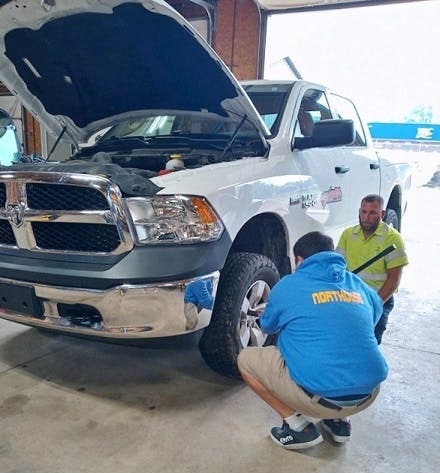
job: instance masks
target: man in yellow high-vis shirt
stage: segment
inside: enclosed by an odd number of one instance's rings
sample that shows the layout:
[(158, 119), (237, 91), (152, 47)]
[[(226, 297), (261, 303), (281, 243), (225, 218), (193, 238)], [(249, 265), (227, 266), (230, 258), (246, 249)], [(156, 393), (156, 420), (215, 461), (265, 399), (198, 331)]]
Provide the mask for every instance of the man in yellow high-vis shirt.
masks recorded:
[(383, 333), (386, 329), (389, 314), (393, 308), (394, 304), (393, 294), (398, 288), (404, 266), (408, 264), (408, 260), (403, 240), (399, 232), (382, 221), (385, 214), (384, 202), (381, 196), (374, 194), (365, 196), (362, 200), (359, 212), (359, 224), (345, 229), (340, 238), (336, 250), (346, 258), (348, 270), (353, 270), (391, 245), (395, 245), (396, 249), (360, 272), (358, 276), (377, 291), (384, 303), (382, 316), (376, 326), (375, 333), (378, 344), (381, 343)]

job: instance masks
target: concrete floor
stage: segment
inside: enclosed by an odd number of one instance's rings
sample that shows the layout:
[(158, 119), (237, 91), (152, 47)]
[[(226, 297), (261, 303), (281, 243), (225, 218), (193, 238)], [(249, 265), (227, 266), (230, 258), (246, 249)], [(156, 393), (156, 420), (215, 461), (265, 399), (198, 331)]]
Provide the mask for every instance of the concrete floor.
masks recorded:
[(279, 423), (278, 417), (243, 384), (218, 376), (205, 366), (196, 348), (165, 349), (119, 346), (48, 334), (5, 321), (0, 321), (0, 473), (145, 473), (224, 472), (379, 473), (435, 473), (440, 471), (440, 388), (439, 326), (440, 296), (438, 288), (440, 277), (440, 188), (421, 187), (414, 190), (403, 230), (411, 263), (406, 269), (394, 312), (382, 346), (390, 365), (390, 375), (377, 401), (366, 411), (352, 418), (353, 431), (351, 443), (337, 447), (328, 440), (316, 447), (300, 452), (289, 452), (277, 447), (268, 437), (269, 428)]

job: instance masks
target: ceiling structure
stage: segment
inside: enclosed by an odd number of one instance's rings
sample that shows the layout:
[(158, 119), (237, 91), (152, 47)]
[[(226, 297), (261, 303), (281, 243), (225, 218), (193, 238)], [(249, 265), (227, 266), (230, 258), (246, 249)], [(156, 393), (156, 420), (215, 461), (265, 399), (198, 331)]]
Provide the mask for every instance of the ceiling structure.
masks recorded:
[[(433, 1), (431, 0), (253, 0), (259, 7), (259, 8), (267, 13), (271, 13), (295, 11), (304, 11), (343, 8), (370, 6), (376, 5), (376, 6), (399, 3), (408, 3), (425, 1)], [(214, 12), (219, 0), (189, 0), (189, 1), (202, 7), (208, 12)], [(173, 6), (184, 5), (188, 0), (166, 0)]]
[(381, 5), (393, 3), (408, 3), (416, 1), (428, 1), (426, 0), (255, 0), (262, 10), (265, 10), (273, 12), (280, 11), (284, 12), (289, 11), (324, 9), (339, 8), (358, 7), (376, 5)]
[[(382, 5), (394, 3), (407, 3), (419, 1), (430, 1), (428, 0), (254, 0), (257, 5), (263, 10), (270, 12), (283, 12), (303, 10), (311, 10), (324, 9), (341, 8), (358, 7), (376, 5)], [(191, 0), (192, 2), (204, 7), (208, 10), (214, 9), (217, 2), (217, 0)]]

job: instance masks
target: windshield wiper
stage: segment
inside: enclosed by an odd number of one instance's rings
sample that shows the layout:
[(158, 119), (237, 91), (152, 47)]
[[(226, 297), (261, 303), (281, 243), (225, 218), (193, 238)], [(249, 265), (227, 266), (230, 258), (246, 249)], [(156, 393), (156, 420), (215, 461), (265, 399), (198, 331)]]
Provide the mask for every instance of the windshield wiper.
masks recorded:
[(120, 143), (139, 142), (143, 144), (144, 145), (148, 145), (150, 141), (148, 138), (140, 136), (127, 136), (123, 137), (113, 136), (102, 141), (98, 141), (94, 146), (99, 147), (103, 146), (106, 147), (109, 145), (113, 145), (116, 143)]
[(220, 159), (221, 161), (224, 157), (226, 153), (230, 148), (235, 140), (236, 137), (239, 131), (244, 123), (247, 119), (248, 118), (246, 114), (245, 114), (240, 121), (236, 128), (232, 134), (230, 139), (226, 146), (223, 150), (222, 154), (220, 155)]

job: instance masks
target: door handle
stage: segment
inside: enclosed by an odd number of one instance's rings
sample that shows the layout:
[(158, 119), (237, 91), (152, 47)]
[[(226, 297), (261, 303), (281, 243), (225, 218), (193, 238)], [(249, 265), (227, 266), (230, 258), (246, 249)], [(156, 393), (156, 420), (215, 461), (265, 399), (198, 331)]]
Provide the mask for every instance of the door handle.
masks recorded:
[(377, 163), (370, 163), (369, 167), (370, 167), (371, 170), (377, 169), (381, 166)]
[(336, 166), (335, 168), (335, 172), (339, 174), (347, 173), (350, 169), (349, 167), (341, 166)]

